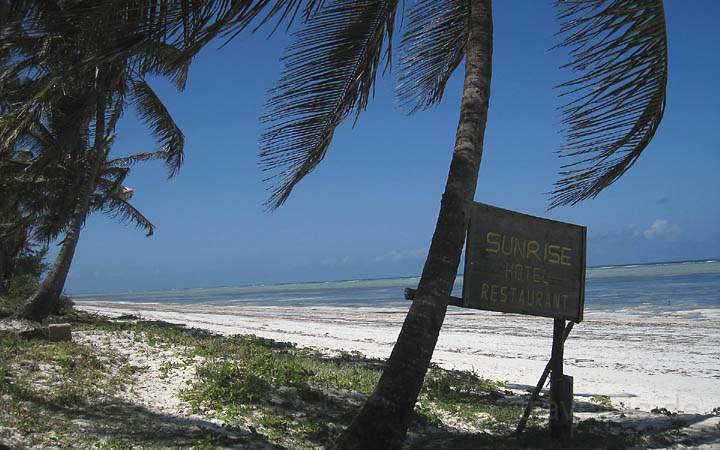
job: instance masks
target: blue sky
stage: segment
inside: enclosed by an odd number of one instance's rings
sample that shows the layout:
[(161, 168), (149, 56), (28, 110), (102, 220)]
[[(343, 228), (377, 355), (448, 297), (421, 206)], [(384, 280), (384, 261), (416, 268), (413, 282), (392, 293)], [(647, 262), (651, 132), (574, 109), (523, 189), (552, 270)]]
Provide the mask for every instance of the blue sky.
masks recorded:
[[(186, 161), (179, 175), (168, 183), (161, 163), (137, 166), (127, 183), (137, 191), (133, 201), (158, 227), (152, 237), (97, 214), (86, 222), (66, 288), (71, 293), (418, 275), (421, 269), (434, 227), (451, 154), (461, 91), (461, 69), (449, 84), (441, 106), (409, 117), (397, 107), (393, 94), (394, 73), (390, 72), (378, 83), (375, 97), (354, 128), (349, 123), (341, 126), (322, 165), (298, 185), (287, 204), (272, 214), (261, 206), (267, 195), (257, 163), (257, 140), (263, 128), (258, 119), (266, 96), (282, 69), (279, 59), (289, 37), (245, 34), (219, 50), (217, 44), (205, 50), (194, 63), (186, 92), (178, 93), (161, 79), (152, 82), (186, 135)], [(720, 84), (720, 63), (716, 59), (720, 5), (716, 0), (666, 1), (670, 46), (669, 96), (665, 116), (656, 137), (634, 168), (595, 200), (546, 212), (548, 195), (561, 162), (554, 153), (561, 143), (557, 93), (552, 87), (570, 76), (558, 69), (565, 59), (563, 51), (547, 51), (556, 41), (552, 1), (495, 1), (495, 46), (491, 106), (476, 201), (588, 226), (588, 263), (594, 265), (719, 257), (720, 249), (720, 189), (717, 184), (720, 165)], [(128, 111), (118, 130), (116, 154), (155, 149), (154, 142), (132, 111)]]

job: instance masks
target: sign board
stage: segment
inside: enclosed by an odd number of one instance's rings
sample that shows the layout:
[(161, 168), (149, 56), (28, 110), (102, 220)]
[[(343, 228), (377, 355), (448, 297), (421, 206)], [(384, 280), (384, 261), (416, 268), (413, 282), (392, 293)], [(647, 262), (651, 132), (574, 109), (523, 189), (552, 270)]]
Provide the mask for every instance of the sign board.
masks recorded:
[(468, 230), (463, 287), (463, 306), (469, 308), (542, 316), (581, 322), (583, 317), (586, 256), (586, 228), (580, 226), (523, 214), (479, 203), (474, 203)]

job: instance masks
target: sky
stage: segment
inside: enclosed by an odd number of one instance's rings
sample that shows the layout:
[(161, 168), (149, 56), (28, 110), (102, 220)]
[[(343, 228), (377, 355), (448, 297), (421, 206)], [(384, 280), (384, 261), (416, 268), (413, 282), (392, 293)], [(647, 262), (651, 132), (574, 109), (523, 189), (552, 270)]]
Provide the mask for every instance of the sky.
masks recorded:
[[(206, 48), (193, 63), (186, 91), (179, 93), (163, 79), (151, 81), (186, 136), (185, 163), (178, 176), (168, 182), (163, 164), (155, 162), (135, 167), (127, 184), (137, 191), (132, 201), (157, 227), (152, 237), (97, 213), (86, 221), (65, 290), (74, 293), (241, 285), (245, 284), (413, 276), (420, 274), (433, 231), (452, 151), (462, 88), (461, 69), (448, 84), (442, 104), (430, 110), (409, 116), (399, 108), (393, 94), (394, 70), (379, 79), (374, 97), (356, 124), (346, 123), (339, 127), (323, 163), (297, 186), (286, 205), (269, 214), (263, 206), (267, 193), (256, 155), (266, 93), (280, 76), (282, 51), (292, 37), (262, 33), (241, 35), (220, 49), (220, 41)], [(548, 50), (557, 42), (555, 12), (551, 1), (517, 0), (494, 2), (494, 55), (490, 107), (476, 201), (543, 217), (587, 226), (589, 266), (720, 257), (720, 126), (720, 61), (715, 57), (719, 40), (720, 2), (713, 0), (666, 0), (669, 40), (669, 79), (666, 112), (657, 134), (636, 165), (620, 180), (593, 200), (547, 211), (548, 197), (561, 163), (555, 152), (563, 142), (557, 108), (561, 103), (553, 87), (572, 75), (557, 68), (567, 59), (563, 50)], [(145, 127), (129, 109), (119, 125), (114, 155), (156, 149), (156, 144)]]

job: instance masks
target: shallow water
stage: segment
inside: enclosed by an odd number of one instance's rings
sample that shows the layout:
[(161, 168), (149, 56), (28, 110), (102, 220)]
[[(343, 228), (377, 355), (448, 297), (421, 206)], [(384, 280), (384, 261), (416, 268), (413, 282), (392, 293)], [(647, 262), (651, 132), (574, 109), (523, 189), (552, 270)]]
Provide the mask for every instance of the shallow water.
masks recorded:
[[(607, 266), (587, 269), (585, 309), (589, 311), (615, 311), (640, 315), (687, 312), (687, 318), (692, 318), (692, 312), (698, 310), (716, 310), (720, 314), (720, 261), (708, 260), (637, 265)], [(201, 304), (294, 307), (298, 306), (367, 307), (399, 307), (407, 304), (403, 297), (403, 287), (416, 287), (419, 277), (403, 278), (338, 281), (248, 286), (86, 294), (76, 294), (72, 297), (79, 301), (107, 301), (141, 303), (184, 304)], [(453, 294), (461, 297), (463, 279), (459, 276)], [(697, 314), (698, 319), (707, 314)]]

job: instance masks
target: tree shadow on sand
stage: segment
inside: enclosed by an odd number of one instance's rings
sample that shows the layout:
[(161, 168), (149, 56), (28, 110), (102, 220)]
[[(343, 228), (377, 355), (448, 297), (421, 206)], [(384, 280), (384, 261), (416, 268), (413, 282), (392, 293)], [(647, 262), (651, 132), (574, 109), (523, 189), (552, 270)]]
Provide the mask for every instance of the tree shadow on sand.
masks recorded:
[[(205, 444), (242, 448), (282, 448), (271, 443), (265, 437), (250, 430), (237, 427), (227, 428), (207, 420), (197, 418), (158, 413), (139, 405), (116, 398), (91, 401), (75, 405), (67, 404), (45, 398), (21, 388), (13, 394), (14, 400), (21, 402), (33, 409), (34, 414), (46, 414), (54, 422), (53, 431), (65, 434), (82, 436), (82, 440), (101, 441), (145, 446), (178, 447), (188, 447)], [(62, 430), (56, 429), (57, 421), (63, 424)]]
[[(701, 429), (698, 425), (715, 416), (708, 414), (681, 414), (651, 413), (619, 409), (585, 401), (574, 401), (574, 412), (598, 412), (598, 417), (576, 418), (574, 422), (573, 435), (570, 440), (560, 441), (552, 439), (546, 425), (536, 425), (528, 428), (521, 435), (509, 434), (502, 435), (485, 433), (460, 433), (444, 431), (419, 439), (407, 448), (414, 450), (438, 450), (445, 449), (460, 450), (505, 448), (514, 449), (540, 448), (545, 449), (571, 449), (604, 448), (608, 449), (674, 447), (691, 447), (703, 444), (720, 444), (720, 431), (717, 427)], [(542, 398), (540, 406), (544, 415), (548, 414), (547, 400)]]
[(90, 402), (77, 405), (67, 405), (24, 391), (16, 396), (16, 400), (26, 402), (38, 413), (47, 413), (57, 420), (62, 420), (71, 434), (79, 433), (97, 440), (121, 441), (152, 446), (192, 446), (202, 442), (232, 446), (243, 444), (255, 444), (263, 448), (277, 448), (260, 435), (240, 428), (228, 429), (203, 419), (158, 413), (139, 405), (115, 398)]

